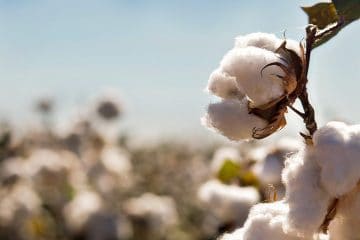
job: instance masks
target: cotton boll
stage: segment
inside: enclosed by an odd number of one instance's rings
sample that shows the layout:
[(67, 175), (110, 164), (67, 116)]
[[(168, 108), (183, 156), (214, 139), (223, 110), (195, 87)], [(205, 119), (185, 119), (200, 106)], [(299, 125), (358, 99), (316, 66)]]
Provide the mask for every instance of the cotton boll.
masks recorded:
[(218, 172), (222, 167), (224, 165), (225, 161), (231, 161), (235, 163), (241, 163), (243, 160), (240, 156), (238, 149), (231, 147), (224, 147), (217, 149), (216, 152), (215, 151), (211, 164), (211, 169), (213, 173), (218, 173)]
[(359, 239), (360, 214), (360, 185), (348, 194), (339, 200), (337, 207), (337, 213), (334, 219), (330, 222), (329, 229), (330, 240), (346, 239), (347, 240), (355, 240)]
[(242, 101), (234, 100), (223, 100), (220, 102), (209, 105), (207, 113), (202, 119), (203, 125), (207, 127), (215, 130), (232, 140), (241, 140), (248, 139), (252, 138), (253, 130), (256, 129), (260, 129), (264, 128), (268, 125), (267, 121), (253, 114), (249, 114), (248, 111), (247, 100), (243, 99)]
[(0, 224), (10, 224), (18, 210), (24, 210), (29, 213), (36, 213), (40, 211), (41, 207), (41, 200), (37, 193), (33, 189), (29, 182), (23, 181), (20, 182), (16, 182), (15, 185), (8, 188), (2, 187), (0, 190)]
[(359, 162), (360, 154), (360, 125), (355, 125), (349, 126), (340, 122), (331, 122), (314, 133), (314, 143), (316, 150), (316, 159), (321, 167), (321, 182), (329, 193), (334, 197), (338, 197), (354, 189), (360, 178), (360, 160)]
[(220, 239), (221, 240), (242, 240), (244, 239), (243, 234), (244, 236), (244, 229), (242, 228), (240, 228), (231, 233), (224, 234)]
[(252, 187), (241, 187), (233, 185), (227, 185), (223, 184), (216, 180), (210, 180), (201, 186), (198, 192), (198, 196), (200, 200), (208, 206), (213, 212), (215, 216), (223, 222), (236, 222), (239, 226), (244, 222), (248, 214), (250, 207), (259, 201), (260, 197), (258, 192), (256, 188)]
[(285, 227), (287, 231), (294, 231), (299, 233), (299, 235), (306, 236), (311, 236), (318, 231), (321, 224), (327, 213), (327, 209), (331, 200), (330, 195), (322, 187), (320, 181), (320, 170), (321, 170), (313, 156), (313, 148), (309, 147), (304, 151), (300, 152), (300, 153), (289, 158), (285, 163), (285, 167), (282, 174), (282, 179), (286, 187), (286, 193), (285, 200), (289, 206), (289, 211), (286, 217), (286, 223)]
[(160, 196), (150, 193), (144, 193), (143, 195), (137, 198), (131, 198), (126, 201), (124, 205), (125, 212), (131, 217), (138, 220), (140, 219), (145, 222), (147, 227), (152, 231), (164, 232), (168, 228), (177, 224), (178, 222), (178, 216), (175, 203), (173, 199), (169, 197), (165, 196)]
[(95, 192), (88, 191), (84, 191), (77, 194), (75, 198), (64, 207), (63, 212), (65, 220), (67, 225), (72, 231), (76, 232), (81, 231), (86, 223), (92, 215), (100, 211), (103, 205), (102, 200)]
[(221, 69), (216, 69), (210, 76), (208, 83), (207, 90), (211, 93), (217, 96), (225, 99), (238, 98), (242, 98), (245, 96), (242, 90), (238, 87), (236, 82), (236, 78), (226, 73), (221, 71)]
[(303, 143), (297, 140), (290, 138), (282, 138), (272, 145), (267, 148), (267, 153), (266, 157), (261, 160), (263, 161), (257, 162), (253, 168), (255, 173), (263, 183), (268, 184), (279, 184), (281, 181), (281, 174), (284, 164), (285, 159), (297, 152), (303, 147)]
[(253, 170), (256, 176), (260, 179), (262, 183), (267, 184), (277, 184), (281, 182), (281, 172), (283, 168), (283, 165), (282, 161), (275, 156), (273, 155), (268, 155), (264, 160), (263, 162), (259, 162), (254, 165)]
[(255, 205), (251, 210), (249, 216), (242, 229), (237, 230), (233, 233), (224, 235), (221, 240), (265, 240), (263, 239), (272, 240), (296, 240), (305, 239), (300, 237), (287, 233), (283, 230), (283, 226), (286, 221), (286, 215), (288, 210), (288, 206), (281, 201), (277, 202), (260, 204)]
[(244, 36), (240, 36), (236, 37), (235, 43), (235, 47), (238, 48), (244, 48), (250, 46), (252, 46), (265, 49), (274, 52), (281, 44), (282, 40), (278, 38), (273, 34), (258, 32), (254, 33), (248, 34)]
[(223, 71), (235, 77), (239, 88), (243, 89), (244, 92), (252, 102), (254, 106), (261, 106), (281, 97), (285, 92), (283, 81), (283, 79), (277, 76), (285, 77), (285, 72), (278, 66), (270, 66), (264, 69), (261, 76), (261, 72), (264, 66), (271, 63), (278, 62), (286, 65), (286, 63), (282, 60), (280, 56), (270, 51), (264, 49), (253, 47), (248, 47), (246, 48), (234, 48), (227, 53), (222, 60), (220, 65)]
[(102, 163), (107, 170), (119, 176), (120, 177), (128, 177), (132, 169), (132, 165), (129, 158), (128, 154), (123, 150), (117, 147), (110, 145), (104, 147), (101, 152), (100, 158)]

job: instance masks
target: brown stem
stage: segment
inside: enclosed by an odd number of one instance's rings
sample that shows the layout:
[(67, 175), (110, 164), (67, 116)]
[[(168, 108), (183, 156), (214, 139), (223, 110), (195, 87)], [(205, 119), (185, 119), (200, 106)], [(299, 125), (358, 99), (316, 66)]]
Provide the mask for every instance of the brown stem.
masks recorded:
[(317, 124), (315, 118), (315, 113), (314, 109), (310, 103), (308, 97), (307, 89), (305, 88), (302, 93), (299, 97), (300, 100), (304, 110), (304, 122), (308, 131), (311, 137), (317, 129)]

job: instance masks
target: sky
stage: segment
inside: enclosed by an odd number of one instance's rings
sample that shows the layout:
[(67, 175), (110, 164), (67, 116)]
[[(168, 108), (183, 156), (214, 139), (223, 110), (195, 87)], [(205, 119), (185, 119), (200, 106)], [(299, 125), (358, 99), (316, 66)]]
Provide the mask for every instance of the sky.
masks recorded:
[[(34, 0), (0, 0), (0, 117), (21, 123), (32, 118), (32, 105), (35, 99), (43, 95), (51, 95), (56, 99), (57, 111), (56, 117), (60, 121), (66, 118), (79, 107), (86, 105), (89, 99), (107, 88), (118, 88), (126, 105), (126, 114), (123, 121), (124, 128), (138, 136), (199, 136), (214, 137), (200, 125), (200, 117), (204, 114), (206, 105), (214, 100), (203, 91), (210, 73), (217, 67), (222, 57), (233, 45), (236, 36), (259, 31), (273, 33), (281, 37), (285, 29), (286, 37), (301, 41), (308, 18), (298, 6), (312, 4), (318, 1), (296, 1), (280, 0), (276, 1), (210, 0), (153, 1), (87, 0)], [(341, 119), (356, 123), (360, 121), (359, 100), (360, 51), (358, 44), (360, 37), (360, 25), (358, 21), (344, 29), (332, 40), (314, 51), (311, 60), (309, 78), (309, 92), (321, 123), (334, 119)]]

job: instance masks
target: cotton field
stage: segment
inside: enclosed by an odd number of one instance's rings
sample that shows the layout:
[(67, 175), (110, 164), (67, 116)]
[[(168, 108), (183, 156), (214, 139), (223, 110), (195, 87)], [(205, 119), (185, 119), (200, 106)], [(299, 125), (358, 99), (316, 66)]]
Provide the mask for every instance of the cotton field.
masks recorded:
[(128, 1), (98, 0), (24, 1), (0, 1), (0, 240), (360, 240), (360, 114), (358, 110), (360, 55), (358, 50), (360, 7), (359, 0), (304, 1), (300, 2), (256, 0), (252, 1)]
[(253, 143), (244, 143), (236, 146), (229, 144), (217, 144), (199, 148), (195, 148), (180, 142), (161, 143), (145, 146), (132, 146), (117, 125), (126, 115), (119, 97), (111, 95), (106, 99), (101, 95), (84, 107), (84, 113), (77, 117), (75, 121), (70, 119), (65, 123), (51, 124), (52, 113), (56, 108), (52, 101), (43, 99), (37, 103), (37, 114), (41, 120), (36, 128), (31, 128), (20, 134), (13, 125), (3, 122), (1, 136), (1, 148), (0, 177), (2, 186), (0, 193), (0, 239), (96, 239), (214, 239), (243, 225), (253, 205), (262, 202), (272, 202), (284, 197), (284, 186), (280, 179), (282, 170), (288, 157), (298, 152), (303, 144), (294, 139), (282, 139), (274, 143), (259, 144)]

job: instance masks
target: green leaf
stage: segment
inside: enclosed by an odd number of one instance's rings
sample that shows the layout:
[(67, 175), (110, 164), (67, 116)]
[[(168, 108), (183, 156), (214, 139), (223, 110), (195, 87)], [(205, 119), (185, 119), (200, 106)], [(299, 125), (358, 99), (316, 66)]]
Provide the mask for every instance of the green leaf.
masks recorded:
[(251, 171), (246, 171), (242, 173), (241, 172), (240, 179), (240, 185), (243, 186), (250, 186), (259, 187), (260, 183), (259, 180), (255, 174)]
[(333, 4), (334, 4), (337, 11), (338, 16), (340, 16), (344, 17), (345, 21), (350, 23), (351, 22), (360, 18), (360, 0), (333, 0)]
[[(320, 30), (324, 30), (331, 29), (331, 31), (327, 31), (324, 35), (314, 43), (313, 48), (319, 46), (327, 41), (333, 37), (342, 29), (347, 25), (352, 22), (360, 18), (360, 0), (334, 0), (331, 2), (326, 2), (318, 3), (312, 6), (308, 7), (302, 7), (308, 16), (310, 24), (316, 25)], [(343, 23), (338, 28), (332, 29), (329, 27), (339, 22)]]
[(302, 7), (302, 8), (308, 16), (308, 22), (315, 25), (320, 29), (322, 29), (326, 27), (330, 24), (335, 22), (339, 19), (338, 18), (337, 12), (334, 4), (330, 2), (331, 3), (327, 3), (323, 2), (325, 3), (318, 3), (312, 6), (306, 7)]
[(230, 159), (226, 159), (224, 162), (217, 175), (217, 178), (221, 181), (225, 183), (229, 183), (230, 182), (234, 179), (238, 177), (241, 169), (241, 165), (237, 163), (236, 163)]

